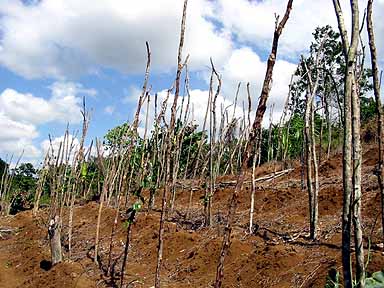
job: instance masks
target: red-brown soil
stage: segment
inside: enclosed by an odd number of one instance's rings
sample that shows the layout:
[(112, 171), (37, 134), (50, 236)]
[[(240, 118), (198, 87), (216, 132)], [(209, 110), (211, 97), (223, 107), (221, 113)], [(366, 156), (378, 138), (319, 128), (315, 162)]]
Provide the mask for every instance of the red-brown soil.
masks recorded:
[[(330, 268), (334, 267), (341, 272), (341, 218), (342, 196), (341, 155), (337, 154), (320, 164), (319, 227), (319, 241), (313, 242), (308, 240), (308, 203), (306, 190), (301, 190), (301, 163), (292, 162), (293, 172), (271, 181), (258, 182), (255, 206), (255, 234), (248, 234), (250, 187), (246, 185), (240, 195), (230, 251), (225, 263), (224, 287), (324, 287), (325, 279)], [(20, 213), (15, 216), (0, 218), (0, 227), (12, 228), (14, 233), (1, 235), (0, 240), (0, 287), (113, 287), (115, 281), (103, 273), (108, 261), (109, 240), (115, 212), (112, 208), (104, 208), (101, 229), (101, 255), (100, 268), (92, 262), (98, 203), (91, 203), (76, 206), (73, 241), (74, 245), (71, 259), (44, 271), (44, 262), (50, 260), (46, 229), (47, 213), (43, 208), (37, 218), (33, 218), (30, 211)], [(189, 181), (178, 186), (176, 201), (175, 212), (170, 216), (166, 226), (164, 258), (162, 273), (162, 287), (211, 287), (215, 278), (216, 267), (221, 246), (227, 203), (233, 188), (230, 184), (237, 178), (227, 176), (218, 178), (219, 188), (213, 198), (213, 224), (211, 228), (202, 228), (203, 210), (201, 197), (205, 193), (201, 188), (194, 191), (191, 221), (184, 221), (183, 216), (187, 210), (190, 186), (199, 187), (197, 181)], [(139, 213), (132, 230), (132, 237), (126, 271), (126, 287), (153, 287), (156, 263), (157, 241), (160, 212), (144, 212)], [(365, 148), (363, 163), (363, 223), (366, 245), (370, 237), (372, 243), (368, 271), (372, 272), (384, 269), (384, 257), (378, 246), (381, 233), (379, 212), (380, 202), (376, 177), (373, 173), (377, 155), (375, 146)], [(122, 254), (126, 231), (120, 218), (115, 239), (113, 259)], [(280, 163), (272, 163), (258, 168), (256, 175), (260, 177), (284, 169)], [(121, 261), (116, 264), (116, 283), (118, 283)], [(66, 232), (68, 228), (64, 225), (63, 232), (63, 244), (67, 243)]]

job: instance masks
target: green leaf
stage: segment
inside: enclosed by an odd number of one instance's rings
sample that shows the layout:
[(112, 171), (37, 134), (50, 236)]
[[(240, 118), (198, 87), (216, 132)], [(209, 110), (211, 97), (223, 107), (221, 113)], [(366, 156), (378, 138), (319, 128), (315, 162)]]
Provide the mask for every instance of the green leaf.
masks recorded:
[(339, 281), (340, 283), (339, 275), (340, 277), (339, 273), (336, 268), (332, 267), (328, 272), (328, 274), (326, 280), (325, 288), (339, 288), (340, 286)]
[(377, 271), (379, 272), (375, 272), (372, 274), (372, 278), (378, 282), (383, 283), (384, 283), (384, 272), (382, 271)]
[(81, 167), (81, 176), (82, 178), (86, 178), (87, 176), (88, 169), (87, 165), (88, 164), (84, 162)]
[(141, 207), (141, 203), (137, 202), (133, 204), (132, 207), (135, 211), (139, 211), (140, 210), (142, 206)]
[(366, 288), (383, 288), (384, 286), (384, 272), (380, 271), (376, 272), (375, 271), (372, 275), (372, 277), (366, 278)]
[(124, 221), (123, 223), (123, 227), (126, 231), (128, 228), (129, 224), (132, 224), (132, 221), (130, 220), (126, 220), (128, 221)]

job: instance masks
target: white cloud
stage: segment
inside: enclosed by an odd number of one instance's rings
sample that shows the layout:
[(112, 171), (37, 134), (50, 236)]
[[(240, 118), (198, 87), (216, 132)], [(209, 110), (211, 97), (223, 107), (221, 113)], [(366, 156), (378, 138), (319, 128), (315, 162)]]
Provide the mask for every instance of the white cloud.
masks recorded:
[[(190, 105), (189, 109), (190, 113), (188, 121), (192, 121), (192, 118), (194, 123), (199, 125), (200, 129), (202, 129), (207, 106), (209, 94), (208, 90), (194, 89), (190, 91)], [(138, 130), (140, 136), (144, 135), (145, 128), (146, 110), (146, 105), (143, 105), (140, 115), (140, 120)], [(165, 114), (165, 118), (168, 124), (170, 120), (170, 112), (174, 99), (174, 94), (170, 94), (167, 104), (167, 109)], [(158, 92), (158, 108), (160, 111), (160, 108), (167, 96), (168, 92), (167, 90), (163, 90)], [(216, 103), (218, 111), (220, 110), (220, 105), (222, 104), (226, 107), (231, 105), (230, 101), (224, 99), (223, 96), (219, 95)], [(153, 101), (152, 101), (149, 112), (149, 122), (148, 131), (152, 129), (153, 125), (154, 117)], [(179, 117), (183, 98), (181, 95), (178, 100), (177, 117)], [(236, 117), (240, 117), (242, 113), (240, 108), (238, 107), (236, 111)], [(187, 96), (184, 96), (184, 106), (183, 115), (184, 115), (187, 103)], [(208, 116), (206, 125), (206, 129), (210, 128), (209, 127), (209, 114)], [(219, 125), (220, 117), (219, 112), (217, 112), (217, 122)], [(233, 108), (230, 114), (232, 115)]]
[[(0, 64), (26, 78), (51, 78), (66, 79), (85, 73), (98, 73), (101, 66), (116, 69), (124, 73), (143, 73), (146, 58), (145, 41), (149, 41), (152, 52), (152, 69), (166, 73), (175, 68), (182, 8), (182, 0), (141, 1), (125, 0), (96, 1), (86, 0), (43, 0), (27, 6), (23, 5), (22, 1), (2, 0), (0, 4)], [(275, 19), (274, 13), (283, 14), (287, 0), (254, 1), (244, 0), (195, 0), (188, 3), (187, 28), (184, 56), (190, 54), (190, 68), (194, 71), (206, 71), (211, 55), (223, 78), (222, 92), (218, 99), (217, 107), (230, 105), (233, 101), (238, 81), (243, 83), (236, 114), (242, 116), (241, 102), (246, 100), (245, 83), (250, 82), (254, 110), (257, 104), (266, 67), (264, 60), (270, 49)], [(0, 134), (0, 151), (20, 151), (21, 147), (30, 147), (30, 154), (36, 155), (39, 151), (32, 144), (37, 135), (37, 125), (53, 121), (66, 122), (80, 122), (81, 94), (95, 95), (95, 91), (86, 89), (75, 83), (61, 81), (51, 85), (52, 95), (48, 100), (27, 93), (23, 94), (11, 89), (4, 90), (0, 97), (0, 127), (15, 131)], [(299, 54), (306, 51), (312, 38), (312, 33), (316, 27), (331, 24), (337, 30), (336, 19), (331, 1), (315, 0), (298, 0), (293, 2), (293, 10), (281, 38), (268, 106), (275, 102), (274, 122), (278, 119), (287, 94), (290, 77), (297, 65), (280, 59), (296, 59)], [(384, 21), (380, 21), (384, 10), (384, 0), (377, 0), (374, 5), (374, 17), (378, 54), (384, 64)], [(202, 124), (209, 92), (202, 88), (191, 90), (191, 104), (194, 108), (194, 118)], [(123, 103), (136, 104), (142, 89), (132, 85), (125, 92)], [(342, 1), (346, 22), (350, 22), (349, 1)], [(114, 106), (105, 106), (104, 113), (113, 113)], [(361, 17), (366, 1), (360, 0)], [(141, 132), (144, 125), (144, 115), (142, 112), (140, 126)], [(166, 91), (160, 91), (159, 102), (165, 97)], [(258, 47), (257, 52), (249, 47)], [(269, 119), (265, 116), (264, 126)]]
[(5, 154), (14, 155), (17, 159), (22, 153), (30, 157), (36, 157), (40, 156), (40, 151), (34, 146), (32, 142), (38, 135), (36, 128), (34, 125), (22, 123), (9, 118), (0, 111), (0, 152)]
[[(143, 73), (146, 58), (145, 41), (149, 41), (152, 52), (152, 66), (155, 70), (162, 71), (175, 67), (183, 2), (176, 0), (164, 0), (155, 4), (150, 0), (137, 1), (129, 0), (94, 1), (90, 0), (62, 0), (50, 1), (44, 0), (34, 5), (23, 5), (21, 1), (3, 0), (0, 5), (2, 38), (0, 49), (0, 63), (17, 73), (29, 78), (49, 77), (66, 78), (84, 73), (96, 73), (100, 66), (114, 68), (125, 73)], [(187, 30), (185, 42), (185, 55), (189, 53), (191, 68), (198, 69), (209, 61), (210, 56), (225, 60), (231, 49), (231, 42), (228, 35), (221, 33), (208, 19), (213, 17), (214, 3), (207, 0), (195, 0), (188, 3)]]
[(378, 0), (380, 1), (375, 1), (373, 5), (373, 10), (375, 38), (378, 51), (378, 57), (381, 63), (381, 69), (383, 69), (384, 67), (384, 21), (381, 20), (384, 16), (384, 0)]
[[(245, 101), (245, 107), (247, 107), (246, 84), (250, 82), (250, 88), (252, 104), (252, 110), (255, 111), (261, 91), (267, 65), (265, 61), (262, 61), (256, 52), (247, 47), (244, 47), (239, 49), (234, 50), (228, 61), (224, 66), (222, 71), (223, 85), (222, 95), (228, 100), (233, 101), (237, 84), (242, 81), (242, 87), (239, 94), (238, 105), (242, 106), (242, 101)], [(296, 64), (291, 63), (284, 60), (277, 59), (274, 69), (272, 85), (267, 105), (275, 104), (273, 119), (274, 123), (279, 119), (288, 93), (288, 86), (290, 82), (290, 79), (296, 68)], [(264, 117), (264, 126), (269, 121), (268, 117)]]
[[(266, 62), (262, 61), (256, 52), (247, 46), (239, 49), (234, 50), (222, 67), (216, 67), (222, 77), (222, 89), (220, 94), (217, 99), (216, 108), (217, 124), (220, 125), (220, 116), (221, 106), (228, 109), (228, 114), (231, 119), (233, 113), (235, 96), (238, 82), (242, 83), (238, 99), (235, 115), (238, 119), (243, 117), (243, 101), (246, 111), (248, 106), (246, 90), (246, 85), (249, 81), (252, 101), (252, 109), (251, 120), (253, 123), (254, 113), (257, 107), (266, 68)], [(270, 95), (268, 101), (268, 106), (274, 104), (273, 121), (276, 123), (280, 118), (287, 95), (291, 76), (296, 69), (296, 65), (283, 60), (277, 60), (273, 75), (273, 80)], [(190, 113), (189, 120), (194, 119), (195, 123), (202, 128), (206, 111), (209, 94), (209, 90), (195, 89), (191, 89), (190, 92), (191, 97), (190, 102)], [(146, 105), (144, 105), (140, 114), (139, 134), (143, 137), (144, 133), (146, 111)], [(159, 111), (163, 102), (167, 95), (167, 90), (158, 91), (158, 107)], [(171, 94), (168, 100), (166, 119), (169, 123), (170, 113), (170, 109), (175, 95)], [(150, 128), (151, 130), (154, 116), (153, 105), (154, 105), (152, 96), (149, 117)], [(209, 83), (209, 74), (206, 70), (202, 76), (208, 86)], [(179, 116), (183, 97), (179, 97), (177, 112)], [(266, 126), (269, 124), (269, 117), (265, 115), (263, 125)], [(184, 101), (184, 107), (188, 104), (186, 95)], [(207, 121), (206, 128), (208, 130), (209, 121), (209, 117)], [(216, 85), (213, 90), (216, 91)]]
[[(193, 119), (195, 123), (199, 125), (201, 130), (203, 125), (207, 107), (209, 95), (209, 91), (207, 90), (194, 89), (190, 91), (190, 109), (189, 122)], [(223, 95), (219, 95), (217, 98), (216, 103), (217, 110), (216, 114), (217, 118), (217, 122), (219, 125), (220, 117), (220, 106), (222, 105), (225, 107), (231, 106), (232, 101), (224, 99)], [(169, 122), (170, 108), (173, 102), (173, 95), (171, 95), (168, 101), (167, 119)], [(166, 97), (167, 91), (165, 90), (158, 93), (160, 102), (159, 101), (159, 105)], [(240, 117), (242, 114), (242, 110), (237, 106), (235, 117)], [(178, 115), (180, 115), (180, 111), (182, 102), (182, 97), (180, 97), (178, 103)], [(187, 96), (184, 96), (184, 111), (187, 104)], [(206, 129), (208, 129), (209, 125), (209, 113), (208, 115)], [(233, 112), (233, 106), (229, 110), (231, 116)]]
[(57, 121), (64, 123), (78, 123), (81, 119), (80, 108), (81, 99), (78, 94), (82, 93), (83, 94), (94, 95), (95, 91), (91, 90), (83, 89), (81, 85), (69, 82), (55, 82), (50, 88), (52, 93), (51, 97), (47, 100), (41, 97), (37, 97), (29, 93), (23, 94), (11, 89), (4, 90), (0, 95), (0, 112), (2, 113), (11, 119), (19, 122), (31, 124), (39, 124)]
[[(52, 140), (46, 139), (40, 143), (40, 146), (42, 151), (42, 155), (46, 155), (48, 154), (53, 165), (59, 154), (64, 156), (63, 160), (64, 164), (67, 160), (69, 164), (73, 164), (79, 152), (80, 146), (80, 142), (78, 138), (74, 135), (68, 133), (68, 134), (56, 137), (50, 139)], [(84, 153), (88, 153), (89, 146), (84, 146)], [(97, 155), (97, 154), (94, 148), (91, 152), (92, 157)], [(64, 150), (64, 155), (63, 152), (63, 148)]]
[(142, 89), (141, 89), (134, 85), (131, 85), (128, 89), (124, 89), (124, 96), (122, 100), (122, 102), (126, 104), (133, 103), (133, 104), (137, 103), (138, 100), (140, 95), (142, 94)]
[(71, 123), (73, 124), (81, 122), (81, 99), (79, 94), (88, 95), (95, 95), (96, 91), (92, 89), (84, 89), (80, 84), (69, 82), (55, 82), (49, 87), (51, 91), (51, 95), (49, 99), (35, 96), (29, 93), (20, 93), (12, 89), (5, 89), (0, 95), (0, 154), (21, 154), (24, 150), (24, 154), (26, 158), (42, 157), (42, 152), (33, 144), (38, 135), (38, 127), (40, 124), (52, 122)]
[[(2, 35), (0, 45), (0, 63), (17, 73), (29, 78), (51, 77), (58, 78), (68, 78), (84, 73), (97, 73), (100, 67), (113, 68), (125, 73), (143, 73), (146, 58), (145, 41), (149, 41), (152, 49), (152, 68), (158, 71), (166, 72), (175, 67), (179, 35), (182, 1), (178, 0), (158, 0), (155, 6), (152, 0), (115, 0), (105, 1), (75, 0), (37, 1), (32, 5), (23, 5), (22, 1), (2, 0), (0, 4), (0, 28)], [(190, 62), (192, 70), (202, 70), (209, 62), (209, 56), (214, 57), (217, 66), (223, 65), (230, 55), (234, 46), (239, 47), (244, 44), (258, 47), (265, 52), (269, 51), (275, 22), (274, 13), (283, 15), (287, 0), (254, 1), (244, 0), (195, 0), (188, 3), (187, 26), (184, 55), (191, 54)], [(312, 38), (312, 33), (317, 26), (332, 25), (337, 31), (337, 24), (332, 1), (316, 0), (298, 0), (293, 2), (293, 8), (280, 42), (279, 54), (294, 60), (300, 54), (306, 51)], [(384, 42), (384, 25), (382, 19), (384, 8), (383, 0), (374, 2), (374, 17), (379, 55), (383, 60)], [(349, 1), (341, 1), (347, 25), (350, 21)], [(366, 1), (359, 0), (362, 18)]]
[(51, 105), (44, 98), (35, 97), (31, 94), (25, 94), (19, 93), (12, 89), (6, 89), (1, 93), (0, 98), (0, 111), (9, 117), (14, 120), (18, 120), (22, 122), (29, 122), (35, 124), (45, 122), (51, 111)]
[[(275, 13), (282, 17), (287, 4), (286, 0), (255, 1), (241, 0), (233, 1), (231, 0), (218, 0), (218, 12), (216, 16), (223, 24), (226, 29), (236, 36), (239, 41), (254, 45), (264, 50), (269, 51), (275, 23)], [(293, 7), (288, 21), (280, 39), (279, 54), (295, 58), (301, 53), (306, 52), (312, 39), (312, 32), (319, 26), (332, 25), (337, 32), (338, 30), (336, 18), (332, 1), (316, 0), (298, 0), (293, 2)], [(384, 15), (384, 1), (376, 1), (374, 5), (374, 19), (376, 31), (378, 50), (384, 52), (384, 25), (381, 19)], [(350, 12), (349, 1), (341, 1), (346, 25), (350, 28)], [(366, 8), (366, 1), (359, 0), (360, 18), (362, 18), (364, 9)], [(366, 34), (365, 29), (362, 33)]]
[[(51, 138), (51, 141), (48, 139), (43, 140), (40, 144), (41, 149), (43, 154), (49, 153), (56, 158), (61, 145), (65, 147), (68, 146), (68, 152), (67, 156), (69, 156), (69, 162), (73, 162), (74, 158), (79, 151), (80, 147), (80, 141), (81, 135), (74, 135), (68, 133), (67, 136), (63, 135)], [(85, 158), (90, 155), (93, 157), (98, 157), (96, 145), (93, 141), (93, 145), (85, 139), (83, 150)], [(108, 155), (109, 152), (106, 146), (101, 143), (101, 151), (103, 151), (104, 155)], [(53, 148), (53, 153), (51, 152)]]
[[(190, 92), (190, 103), (187, 121), (198, 125), (200, 130), (202, 129), (206, 112), (209, 95), (209, 90), (192, 89)], [(232, 118), (234, 107), (232, 100), (225, 99), (223, 95), (218, 95), (216, 102), (216, 118), (217, 128), (219, 128), (221, 117), (221, 106), (227, 109), (230, 120)], [(146, 109), (146, 105), (143, 105), (140, 115), (140, 120), (138, 130), (139, 135), (143, 137), (145, 129)], [(184, 120), (185, 110), (188, 102), (187, 96), (180, 96), (178, 100), (177, 113), (177, 117), (179, 117), (183, 102), (183, 118)], [(167, 103), (167, 109), (164, 117), (169, 125), (171, 108), (174, 100), (174, 94), (170, 94)], [(153, 128), (154, 114), (154, 104), (152, 100), (149, 112), (148, 127), (149, 132)], [(167, 90), (158, 91), (158, 107), (161, 107), (168, 94)], [(243, 116), (243, 111), (240, 104), (236, 108), (234, 116), (238, 119)], [(209, 131), (209, 111), (208, 114), (205, 129)], [(149, 135), (148, 131), (147, 135)]]
[(55, 156), (57, 156), (60, 146), (68, 147), (68, 153), (72, 153), (71, 154), (72, 157), (79, 150), (80, 144), (78, 139), (69, 133), (66, 137), (64, 135), (57, 137), (53, 138), (51, 141), (48, 139), (44, 140), (40, 145), (44, 154), (49, 153), (47, 152), (51, 153)]

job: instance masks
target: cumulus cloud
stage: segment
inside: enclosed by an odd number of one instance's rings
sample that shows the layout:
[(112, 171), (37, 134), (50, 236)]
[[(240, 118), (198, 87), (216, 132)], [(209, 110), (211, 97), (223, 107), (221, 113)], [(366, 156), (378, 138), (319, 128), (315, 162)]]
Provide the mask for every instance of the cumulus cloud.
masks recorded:
[[(152, 71), (166, 73), (175, 67), (179, 35), (182, 1), (172, 0), (150, 1), (117, 0), (103, 1), (79, 0), (34, 1), (26, 6), (22, 1), (2, 0), (0, 4), (0, 64), (27, 78), (45, 78), (68, 79), (82, 74), (99, 73), (101, 68), (111, 68), (127, 74), (143, 73), (146, 58), (145, 41), (150, 42), (152, 53)], [(190, 70), (201, 72), (208, 85), (207, 66), (211, 55), (223, 79), (222, 93), (218, 98), (217, 107), (231, 105), (235, 95), (237, 83), (243, 82), (236, 115), (242, 116), (241, 102), (246, 101), (245, 84), (250, 82), (254, 110), (256, 106), (266, 68), (265, 58), (270, 48), (275, 20), (274, 13), (283, 14), (287, 0), (254, 1), (244, 0), (189, 0), (184, 55), (190, 54)], [(37, 136), (37, 125), (49, 122), (80, 122), (80, 94), (95, 95), (96, 91), (85, 89), (79, 84), (60, 81), (51, 86), (51, 97), (46, 99), (7, 88), (0, 96), (0, 124), (15, 131), (0, 134), (0, 151), (20, 151), (22, 146), (29, 147), (31, 156), (41, 150), (31, 145)], [(336, 20), (331, 1), (315, 0), (296, 0), (290, 18), (282, 35), (268, 105), (275, 103), (274, 122), (278, 119), (287, 95), (290, 77), (296, 67), (297, 56), (306, 51), (312, 39), (312, 33), (316, 27), (331, 24), (337, 31)], [(201, 87), (191, 90), (191, 104), (196, 121), (202, 125), (209, 91)], [(378, 0), (375, 4), (374, 15), (378, 54), (383, 64), (384, 38), (384, 22), (380, 21), (384, 10), (384, 0)], [(133, 85), (125, 91), (124, 103), (135, 105), (142, 89)], [(351, 20), (347, 1), (342, 1), (347, 26)], [(113, 113), (115, 107), (105, 105), (104, 113)], [(142, 111), (139, 131), (143, 131), (145, 115)], [(158, 92), (160, 101), (164, 100), (166, 90)], [(360, 11), (365, 7), (365, 1), (360, 1)], [(265, 116), (264, 125), (269, 120)], [(16, 142), (21, 144), (9, 145)]]
[[(0, 5), (0, 27), (2, 36), (0, 48), (0, 63), (17, 73), (28, 78), (50, 77), (65, 78), (85, 73), (96, 73), (100, 67), (113, 68), (125, 73), (143, 73), (146, 56), (145, 41), (150, 42), (152, 53), (152, 69), (162, 71), (175, 67), (179, 35), (182, 2), (178, 0), (162, 0), (160, 5), (155, 4), (150, 0), (137, 1), (115, 0), (108, 1), (74, 0), (40, 1), (32, 5), (24, 5), (21, 1), (3, 0)], [(220, 31), (210, 20), (214, 13), (214, 3), (207, 0), (189, 1), (188, 9), (187, 28), (185, 43), (185, 54), (191, 54), (191, 69), (197, 69), (208, 62), (210, 56), (214, 55), (219, 59), (225, 59), (230, 51), (232, 45), (228, 35)]]
[[(286, 7), (287, 1), (283, 0), (259, 1), (237, 0), (238, 1), (226, 0), (218, 0), (218, 12), (216, 16), (226, 29), (236, 36), (239, 41), (245, 43), (250, 43), (264, 50), (269, 50), (275, 23), (275, 13), (282, 17)], [(336, 18), (332, 1), (316, 0), (300, 0), (294, 1), (289, 20), (281, 37), (279, 52), (287, 57), (294, 58), (307, 50), (312, 39), (312, 32), (319, 26), (332, 25), (336, 31), (338, 30)], [(374, 5), (374, 18), (379, 52), (384, 50), (384, 25), (382, 19), (384, 11), (384, 1), (377, 1)], [(349, 1), (341, 1), (346, 25), (350, 28), (350, 12)], [(363, 16), (363, 12), (366, 6), (366, 1), (359, 0), (361, 19)], [(367, 33), (364, 29), (363, 35)]]
[[(0, 4), (0, 29), (1, 33), (0, 50), (0, 63), (15, 72), (29, 78), (51, 77), (49, 78), (69, 78), (86, 73), (98, 73), (100, 67), (112, 68), (128, 74), (143, 73), (146, 58), (145, 41), (149, 41), (152, 48), (152, 68), (156, 71), (166, 72), (175, 67), (179, 35), (182, 1), (176, 0), (161, 0), (157, 6), (150, 0), (137, 1), (131, 0), (94, 1), (88, 0), (76, 0), (38, 1), (26, 6), (22, 1), (4, 0)], [(184, 54), (191, 54), (190, 65), (192, 70), (201, 70), (206, 66), (211, 56), (215, 58), (217, 65), (224, 64), (234, 48), (245, 44), (257, 47), (264, 52), (269, 51), (275, 22), (274, 13), (283, 15), (287, 0), (256, 1), (242, 0), (195, 0), (188, 3), (187, 26)], [(312, 38), (312, 33), (317, 26), (331, 25), (337, 30), (336, 19), (331, 1), (317, 0), (298, 0), (294, 2), (290, 18), (281, 37), (279, 53), (287, 58), (296, 60), (298, 55), (306, 51)], [(384, 25), (382, 19), (384, 8), (383, 0), (374, 3), (374, 16), (379, 56), (384, 49)], [(350, 10), (348, 1), (342, 1), (347, 26), (350, 26)], [(360, 10), (365, 9), (366, 1), (360, 0)]]
[[(193, 89), (190, 92), (189, 114), (187, 120), (188, 121), (198, 125), (200, 130), (202, 129), (206, 112), (209, 95), (209, 90)], [(220, 123), (221, 116), (219, 111), (221, 106), (225, 108), (229, 107), (228, 111), (231, 118), (234, 107), (232, 102), (224, 98), (223, 95), (219, 95), (216, 102), (217, 111), (216, 115), (217, 117), (217, 124)], [(141, 111), (140, 116), (140, 120), (138, 130), (139, 135), (143, 137), (145, 130), (146, 104)], [(183, 116), (188, 102), (187, 96), (180, 96), (178, 100), (177, 112), (177, 116), (179, 116), (183, 105)], [(165, 119), (169, 124), (170, 118), (170, 107), (172, 106), (174, 99), (174, 94), (169, 94), (167, 109), (165, 115)], [(154, 114), (154, 109), (153, 107), (154, 103), (149, 107), (148, 126), (148, 132), (153, 128)], [(167, 97), (168, 91), (166, 90), (158, 91), (158, 106), (160, 107)], [(235, 118), (239, 118), (242, 117), (243, 111), (238, 105), (235, 111)], [(209, 113), (208, 116), (205, 129), (209, 129)]]
[[(64, 147), (68, 147), (68, 150), (65, 149), (64, 151), (68, 151), (64, 155), (65, 159), (68, 159), (68, 162), (72, 164), (75, 159), (75, 156), (77, 156), (80, 149), (80, 141), (81, 135), (74, 135), (69, 133), (63, 135), (46, 139), (41, 142), (40, 145), (42, 156), (47, 154), (52, 158), (56, 158), (60, 150), (60, 146)], [(85, 157), (91, 156), (96, 158), (98, 155), (96, 145), (92, 145), (86, 141), (85, 141), (84, 145), (83, 150)], [(105, 157), (110, 152), (102, 143), (101, 151)]]
[[(253, 121), (254, 115), (258, 102), (267, 64), (255, 51), (248, 47), (243, 47), (232, 51), (232, 53), (225, 63), (221, 67), (216, 67), (222, 78), (222, 87), (220, 95), (217, 98), (216, 106), (217, 124), (220, 124), (220, 116), (221, 107), (226, 108), (230, 118), (233, 114), (238, 119), (244, 116), (243, 104), (247, 112), (248, 102), (247, 98), (246, 85), (249, 81), (252, 101), (252, 106), (251, 121)], [(274, 70), (273, 79), (268, 105), (274, 105), (274, 111), (272, 119), (275, 124), (280, 118), (287, 95), (291, 77), (297, 66), (284, 60), (277, 60)], [(190, 111), (189, 120), (192, 120), (202, 128), (207, 107), (209, 93), (208, 89), (190, 89)], [(144, 105), (140, 114), (139, 134), (143, 137), (146, 117), (146, 105)], [(168, 93), (167, 90), (158, 91), (158, 106), (160, 108)], [(150, 126), (147, 128), (151, 130), (154, 117), (153, 100), (152, 98), (149, 113), (149, 120)], [(170, 115), (170, 107), (173, 103), (174, 95), (171, 94), (168, 101), (166, 116), (166, 120), (169, 121)], [(236, 111), (234, 103), (238, 82), (242, 82), (237, 104)], [(209, 86), (209, 71), (205, 71), (201, 77), (206, 81), (206, 85)], [(180, 114), (183, 97), (179, 97), (177, 114)], [(269, 117), (264, 117), (263, 127), (266, 127), (269, 123)], [(184, 110), (187, 103), (187, 96), (184, 96)], [(206, 130), (208, 128), (209, 122), (207, 122)], [(216, 85), (213, 90), (216, 91)]]
[(35, 125), (55, 121), (66, 123), (78, 123), (81, 119), (80, 108), (81, 99), (79, 93), (83, 94), (94, 95), (95, 91), (91, 90), (83, 89), (81, 85), (74, 83), (57, 82), (50, 86), (51, 92), (51, 97), (47, 100), (41, 97), (37, 97), (29, 93), (20, 93), (12, 89), (5, 89), (0, 95), (0, 112), (1, 112), (12, 120), (23, 123), (27, 123)]
[(31, 157), (37, 157), (40, 155), (40, 151), (34, 146), (32, 142), (38, 135), (36, 128), (34, 125), (22, 123), (9, 118), (0, 111), (0, 152), (2, 152), (17, 157), (21, 155), (22, 153)]
[(128, 89), (124, 89), (124, 96), (122, 100), (123, 103), (127, 104), (131, 103), (135, 104), (142, 93), (142, 89), (141, 89), (134, 85), (131, 85)]
[(50, 86), (51, 94), (50, 98), (46, 99), (42, 97), (35, 96), (29, 93), (21, 93), (13, 89), (5, 89), (0, 95), (0, 154), (21, 154), (24, 150), (24, 155), (28, 158), (32, 158), (42, 156), (42, 151), (33, 143), (38, 136), (38, 125), (51, 122), (72, 123), (79, 123), (81, 120), (80, 108), (81, 102), (80, 94), (95, 95), (96, 91), (92, 89), (85, 89), (80, 84), (69, 82), (55, 82)]
[(12, 89), (5, 89), (0, 95), (0, 111), (12, 120), (24, 123), (29, 123), (34, 125), (56, 121), (64, 123), (77, 123), (81, 121), (80, 107), (81, 99), (78, 94), (83, 94), (94, 95), (96, 92), (92, 90), (83, 89), (81, 85), (74, 83), (55, 82), (50, 88), (52, 93), (50, 98), (47, 100), (41, 97), (37, 97), (29, 93), (20, 93)]
[(62, 121), (74, 117), (71, 115), (64, 115), (59, 111), (54, 111), (54, 101), (51, 102), (39, 97), (36, 97), (31, 94), (27, 93), (27, 94), (20, 93), (12, 89), (6, 89), (0, 96), (0, 102), (1, 106), (0, 110), (5, 114), (11, 119), (34, 124), (39, 124), (49, 122), (56, 119)]
[[(235, 96), (237, 83), (242, 82), (242, 87), (240, 91), (238, 101), (241, 107), (244, 100), (247, 108), (246, 84), (249, 82), (252, 101), (252, 108), (254, 112), (257, 107), (258, 99), (260, 95), (263, 82), (267, 65), (266, 61), (262, 61), (259, 55), (249, 47), (244, 47), (233, 51), (227, 62), (223, 67), (221, 71), (223, 81), (222, 94), (227, 100), (233, 102)], [(268, 105), (275, 105), (273, 121), (277, 121), (280, 117), (288, 92), (288, 86), (290, 82), (290, 79), (296, 68), (296, 64), (291, 63), (287, 61), (277, 59), (274, 69), (272, 85), (268, 102)], [(269, 121), (265, 116), (264, 125)]]
[(72, 156), (79, 151), (80, 145), (79, 141), (74, 135), (70, 134), (66, 135), (68, 136), (61, 135), (63, 136), (56, 137), (50, 140), (49, 139), (45, 139), (45, 140), (41, 142), (41, 148), (44, 155), (49, 152), (49, 153), (55, 155), (53, 156), (57, 156), (59, 149), (60, 151), (60, 146), (68, 147), (68, 153), (72, 154), (68, 156)]

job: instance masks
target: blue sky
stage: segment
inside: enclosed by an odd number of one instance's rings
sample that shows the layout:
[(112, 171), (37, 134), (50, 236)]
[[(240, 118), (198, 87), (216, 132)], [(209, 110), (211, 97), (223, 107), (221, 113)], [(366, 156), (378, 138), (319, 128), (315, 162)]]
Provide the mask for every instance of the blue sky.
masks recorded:
[[(44, 144), (50, 134), (55, 138), (63, 135), (67, 122), (71, 131), (79, 129), (81, 98), (86, 96), (88, 108), (93, 111), (88, 138), (102, 137), (108, 129), (132, 119), (142, 84), (145, 65), (145, 40), (151, 44), (152, 62), (150, 81), (152, 94), (158, 93), (160, 100), (171, 85), (174, 78), (182, 5), (183, 0), (98, 0), (40, 0), (0, 0), (0, 157), (5, 158), (11, 154), (19, 155), (24, 149), (25, 161), (39, 162), (44, 154)], [(188, 7), (186, 43), (183, 56), (190, 55), (191, 100), (195, 108), (194, 114), (197, 122), (201, 122), (205, 109), (208, 93), (209, 58), (212, 57), (223, 78), (223, 89), (218, 102), (231, 103), (238, 82), (250, 82), (254, 99), (258, 97), (265, 70), (265, 61), (269, 52), (274, 22), (274, 13), (283, 14), (286, 0), (253, 1), (243, 0), (191, 0)], [(296, 0), (289, 20), (281, 40), (271, 93), (270, 104), (275, 103), (274, 120), (279, 118), (288, 89), (290, 77), (301, 54), (306, 53), (314, 28), (329, 24), (337, 28), (331, 1), (317, 0)], [(377, 44), (381, 63), (384, 44), (384, 23), (376, 21)], [(384, 0), (376, 0), (374, 17), (378, 20), (384, 11)], [(342, 1), (347, 20), (349, 13), (347, 7), (348, 1)]]

